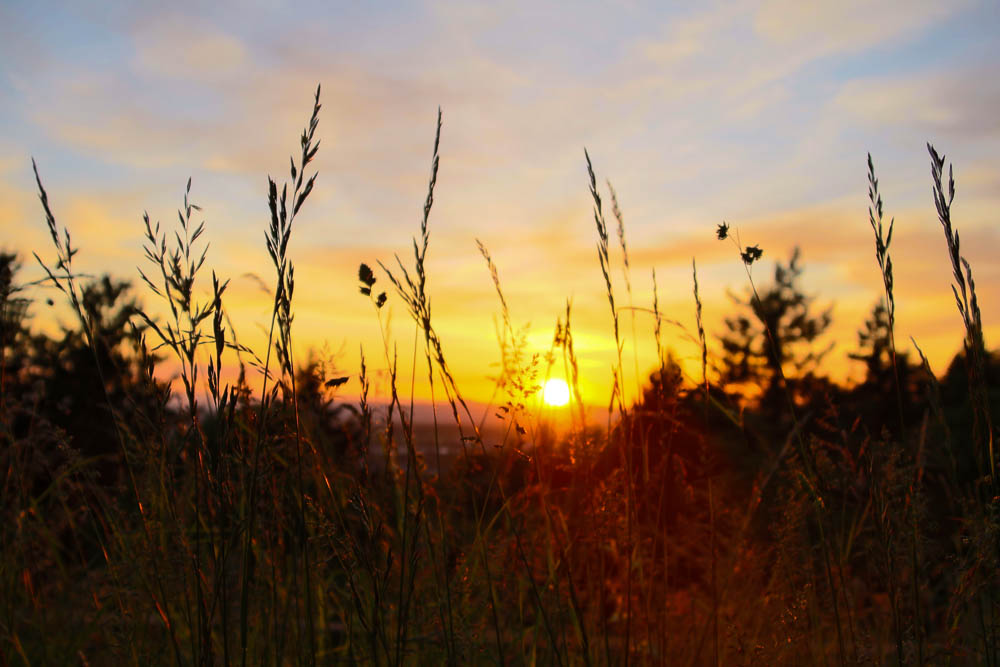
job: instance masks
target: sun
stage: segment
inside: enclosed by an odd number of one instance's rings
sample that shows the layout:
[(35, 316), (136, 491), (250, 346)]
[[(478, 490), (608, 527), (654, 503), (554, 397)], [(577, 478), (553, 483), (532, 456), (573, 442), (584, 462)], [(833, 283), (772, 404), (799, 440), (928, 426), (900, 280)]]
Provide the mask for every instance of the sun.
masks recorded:
[(542, 395), (544, 403), (549, 406), (556, 407), (566, 406), (570, 399), (570, 391), (566, 382), (562, 379), (555, 378), (545, 381)]

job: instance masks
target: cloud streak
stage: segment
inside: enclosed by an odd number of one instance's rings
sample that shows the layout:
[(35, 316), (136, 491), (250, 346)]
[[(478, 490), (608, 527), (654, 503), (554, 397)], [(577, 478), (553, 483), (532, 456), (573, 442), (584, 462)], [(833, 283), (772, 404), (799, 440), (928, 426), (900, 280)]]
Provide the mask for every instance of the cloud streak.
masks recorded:
[[(299, 278), (296, 325), (304, 346), (345, 343), (344, 367), (356, 364), (357, 343), (380, 346), (371, 310), (355, 290), (357, 264), (409, 256), (425, 193), (436, 108), (445, 108), (441, 164), (428, 259), (434, 314), (463, 379), (482, 397), (497, 352), (492, 330), (496, 295), (473, 242), (481, 238), (494, 255), (517, 322), (531, 322), (531, 340), (543, 348), (569, 297), (593, 389), (607, 384), (609, 315), (597, 264), (582, 148), (588, 146), (600, 177), (611, 176), (626, 213), (637, 305), (650, 305), (652, 268), (658, 271), (662, 303), (683, 323), (691, 325), (690, 261), (697, 257), (710, 331), (719, 331), (731, 288), (738, 293), (746, 281), (732, 247), (715, 241), (711, 232), (724, 218), (740, 229), (744, 242), (765, 247), (765, 260), (785, 259), (793, 245), (802, 246), (808, 290), (837, 302), (836, 336), (845, 352), (879, 291), (865, 200), (864, 156), (875, 153), (889, 213), (897, 216), (896, 263), (900, 324), (927, 344), (938, 366), (957, 348), (958, 337), (938, 311), (949, 308), (946, 264), (931, 200), (923, 142), (931, 138), (956, 161), (959, 192), (955, 211), (981, 291), (986, 323), (1000, 320), (993, 258), (1000, 243), (991, 226), (1000, 200), (996, 69), (996, 12), (976, 3), (844, 3), (738, 2), (674, 9), (650, 2), (572, 11), (511, 1), (483, 7), (437, 1), (400, 7), (301, 8), (313, 17), (306, 25), (280, 3), (214, 7), (196, 14), (186, 7), (115, 7), (94, 16), (68, 5), (52, 7), (48, 18), (25, 7), (0, 7), (14, 34), (0, 45), (5, 102), (0, 112), (0, 219), (13, 245), (25, 254), (44, 238), (26, 170), (28, 151), (38, 155), (55, 205), (84, 249), (80, 262), (133, 278), (141, 246), (141, 211), (170, 224), (186, 177), (194, 176), (194, 199), (205, 208), (211, 264), (236, 279), (231, 290), (233, 316), (252, 340), (269, 301), (244, 274), (251, 271), (270, 281), (261, 236), (266, 222), (265, 175), (285, 173), (316, 82), (324, 84), (317, 191), (298, 220), (291, 247)], [(410, 322), (391, 298), (394, 330), (405, 340)], [(652, 367), (652, 342), (640, 341), (643, 366)], [(755, 272), (765, 282), (770, 263)]]

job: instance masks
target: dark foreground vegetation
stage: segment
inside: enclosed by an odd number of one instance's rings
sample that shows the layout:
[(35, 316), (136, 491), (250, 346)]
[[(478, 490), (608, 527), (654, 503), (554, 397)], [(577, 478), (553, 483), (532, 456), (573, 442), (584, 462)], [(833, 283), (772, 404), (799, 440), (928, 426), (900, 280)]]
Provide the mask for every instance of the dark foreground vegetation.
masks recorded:
[[(145, 222), (144, 301), (162, 301), (165, 317), (146, 316), (126, 282), (87, 279), (74, 272), (75, 249), (39, 179), (39, 195), (54, 246), (37, 254), (47, 287), (70, 304), (77, 321), (56, 337), (29, 328), (38, 289), (26, 289), (14, 254), (0, 256), (0, 664), (557, 664), (725, 665), (1000, 664), (1000, 508), (993, 437), (1000, 387), (1000, 360), (985, 348), (973, 277), (949, 215), (955, 188), (942, 158), (930, 148), (934, 194), (957, 304), (956, 337), (964, 347), (943, 375), (897, 349), (891, 251), (892, 222), (884, 217), (873, 165), (869, 162), (871, 220), (884, 296), (863, 325), (854, 355), (867, 369), (862, 383), (843, 387), (822, 375), (823, 351), (814, 345), (832, 317), (801, 293), (799, 254), (777, 264), (771, 282), (752, 279), (763, 249), (736, 243), (732, 261), (746, 265), (748, 281), (716, 346), (706, 341), (695, 270), (692, 308), (697, 314), (702, 376), (686, 379), (666, 349), (657, 300), (651, 306), (660, 361), (634, 405), (623, 400), (632, 309), (624, 224), (613, 190), (607, 206), (587, 157), (601, 268), (607, 285), (610, 331), (619, 352), (610, 418), (595, 424), (575, 401), (573, 428), (555, 437), (529, 408), (541, 382), (556, 368), (570, 379), (578, 400), (571, 308), (565, 311), (548, 355), (530, 356), (511, 322), (496, 266), (481, 246), (500, 299), (503, 362), (495, 430), (486, 433), (463, 399), (432, 321), (424, 265), (438, 161), (439, 119), (430, 184), (412, 259), (359, 272), (359, 304), (380, 319), (389, 298), (412, 315), (420, 340), (415, 367), (428, 377), (440, 402), (435, 424), (414, 424), (406, 378), (396, 376), (395, 344), (389, 339), (365, 343), (369, 358), (349, 378), (329, 376), (322, 364), (294, 359), (293, 336), (294, 267), (286, 247), (297, 215), (313, 188), (320, 92), (286, 184), (269, 183), (267, 247), (276, 272), (268, 347), (255, 353), (239, 344), (224, 315), (226, 281), (208, 273), (196, 208), (185, 197), (176, 226)], [(372, 367), (388, 369), (393, 400), (376, 408), (368, 399)], [(180, 377), (169, 385), (155, 369), (168, 360)], [(613, 290), (612, 274), (624, 269), (626, 293)], [(610, 240), (607, 214), (614, 216), (621, 254)], [(723, 244), (736, 233), (724, 223), (713, 232)]]

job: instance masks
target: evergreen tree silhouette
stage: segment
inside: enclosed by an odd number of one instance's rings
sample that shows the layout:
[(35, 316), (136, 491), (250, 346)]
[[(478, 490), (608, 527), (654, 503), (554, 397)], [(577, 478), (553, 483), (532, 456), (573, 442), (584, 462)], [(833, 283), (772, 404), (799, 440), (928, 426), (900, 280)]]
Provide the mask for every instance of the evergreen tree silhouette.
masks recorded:
[(725, 320), (726, 331), (719, 337), (723, 351), (720, 371), (723, 384), (760, 388), (760, 407), (763, 414), (780, 412), (787, 401), (783, 398), (782, 376), (788, 382), (788, 389), (794, 395), (800, 380), (811, 378), (833, 345), (817, 350), (813, 344), (828, 328), (832, 320), (832, 305), (817, 313), (813, 309), (814, 298), (806, 295), (798, 284), (801, 275), (800, 252), (796, 246), (787, 264), (776, 262), (773, 283), (755, 292), (749, 291), (742, 296), (729, 295), (741, 312)]

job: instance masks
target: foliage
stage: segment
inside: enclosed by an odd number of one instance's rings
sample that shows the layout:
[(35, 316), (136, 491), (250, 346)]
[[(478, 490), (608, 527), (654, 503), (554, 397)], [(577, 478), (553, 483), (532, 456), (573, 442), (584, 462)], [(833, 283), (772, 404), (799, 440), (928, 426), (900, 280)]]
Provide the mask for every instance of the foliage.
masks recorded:
[(775, 263), (773, 284), (763, 289), (760, 294), (748, 293), (743, 297), (729, 296), (742, 312), (725, 320), (727, 331), (719, 337), (722, 346), (721, 373), (722, 383), (754, 386), (763, 388), (764, 403), (772, 402), (782, 391), (782, 373), (789, 379), (801, 377), (817, 369), (830, 348), (817, 349), (813, 344), (827, 329), (832, 321), (832, 307), (828, 307), (817, 314), (812, 311), (813, 299), (802, 292), (798, 282), (802, 272), (799, 249), (795, 247), (787, 264)]
[[(316, 179), (305, 174), (318, 149), (319, 89), (285, 186), (268, 179), (266, 243), (276, 274), (267, 349), (260, 355), (238, 343), (225, 315), (225, 279), (200, 280), (210, 261), (187, 182), (175, 232), (145, 218), (147, 271), (141, 278), (169, 315), (158, 320), (145, 310), (126, 282), (77, 274), (69, 231), (60, 226), (36, 169), (37, 185), (55, 253), (39, 285), (21, 285), (18, 257), (0, 252), (0, 654), (6, 664), (332, 664), (1000, 664), (1000, 510), (996, 501), (992, 425), (1000, 407), (1000, 356), (986, 350), (972, 270), (962, 256), (950, 209), (955, 186), (931, 148), (935, 198), (951, 265), (964, 349), (941, 379), (896, 348), (890, 244), (873, 164), (869, 158), (870, 214), (884, 294), (859, 333), (855, 358), (866, 367), (863, 382), (845, 387), (823, 377), (821, 339), (833, 316), (801, 291), (799, 252), (774, 267), (774, 283), (758, 291), (750, 270), (762, 262), (764, 248), (739, 243), (737, 231), (722, 222), (714, 235), (734, 242), (751, 289), (735, 301), (717, 360), (706, 339), (696, 269), (692, 266), (703, 377), (690, 381), (664, 344), (656, 274), (652, 311), (659, 362), (630, 402), (623, 380), (623, 352), (638, 341), (626, 334), (612, 277), (620, 257), (632, 315), (632, 281), (622, 209), (610, 190), (621, 255), (612, 246), (591, 154), (585, 160), (616, 354), (607, 427), (589, 423), (580, 395), (569, 303), (548, 354), (532, 354), (503, 293), (498, 265), (480, 243), (501, 307), (497, 420), (474, 419), (447, 362), (447, 342), (433, 324), (426, 267), (441, 135), (440, 112), (413, 265), (380, 266), (395, 295), (374, 288), (383, 276), (362, 263), (356, 284), (380, 324), (380, 350), (392, 397), (385, 407), (371, 403), (369, 358), (354, 373), (317, 354), (296, 364), (294, 340), (294, 266), (287, 242)], [(437, 405), (428, 424), (418, 419), (397, 368), (396, 344), (383, 317), (389, 299), (402, 299), (412, 317)], [(557, 434), (532, 403), (560, 357), (573, 392), (572, 429)], [(59, 290), (76, 318), (55, 335), (34, 331), (30, 317), (39, 287)], [(355, 376), (361, 382), (358, 406), (343, 399)], [(164, 368), (177, 369), (177, 382), (163, 382)], [(719, 365), (719, 382), (708, 373), (710, 360)]]

